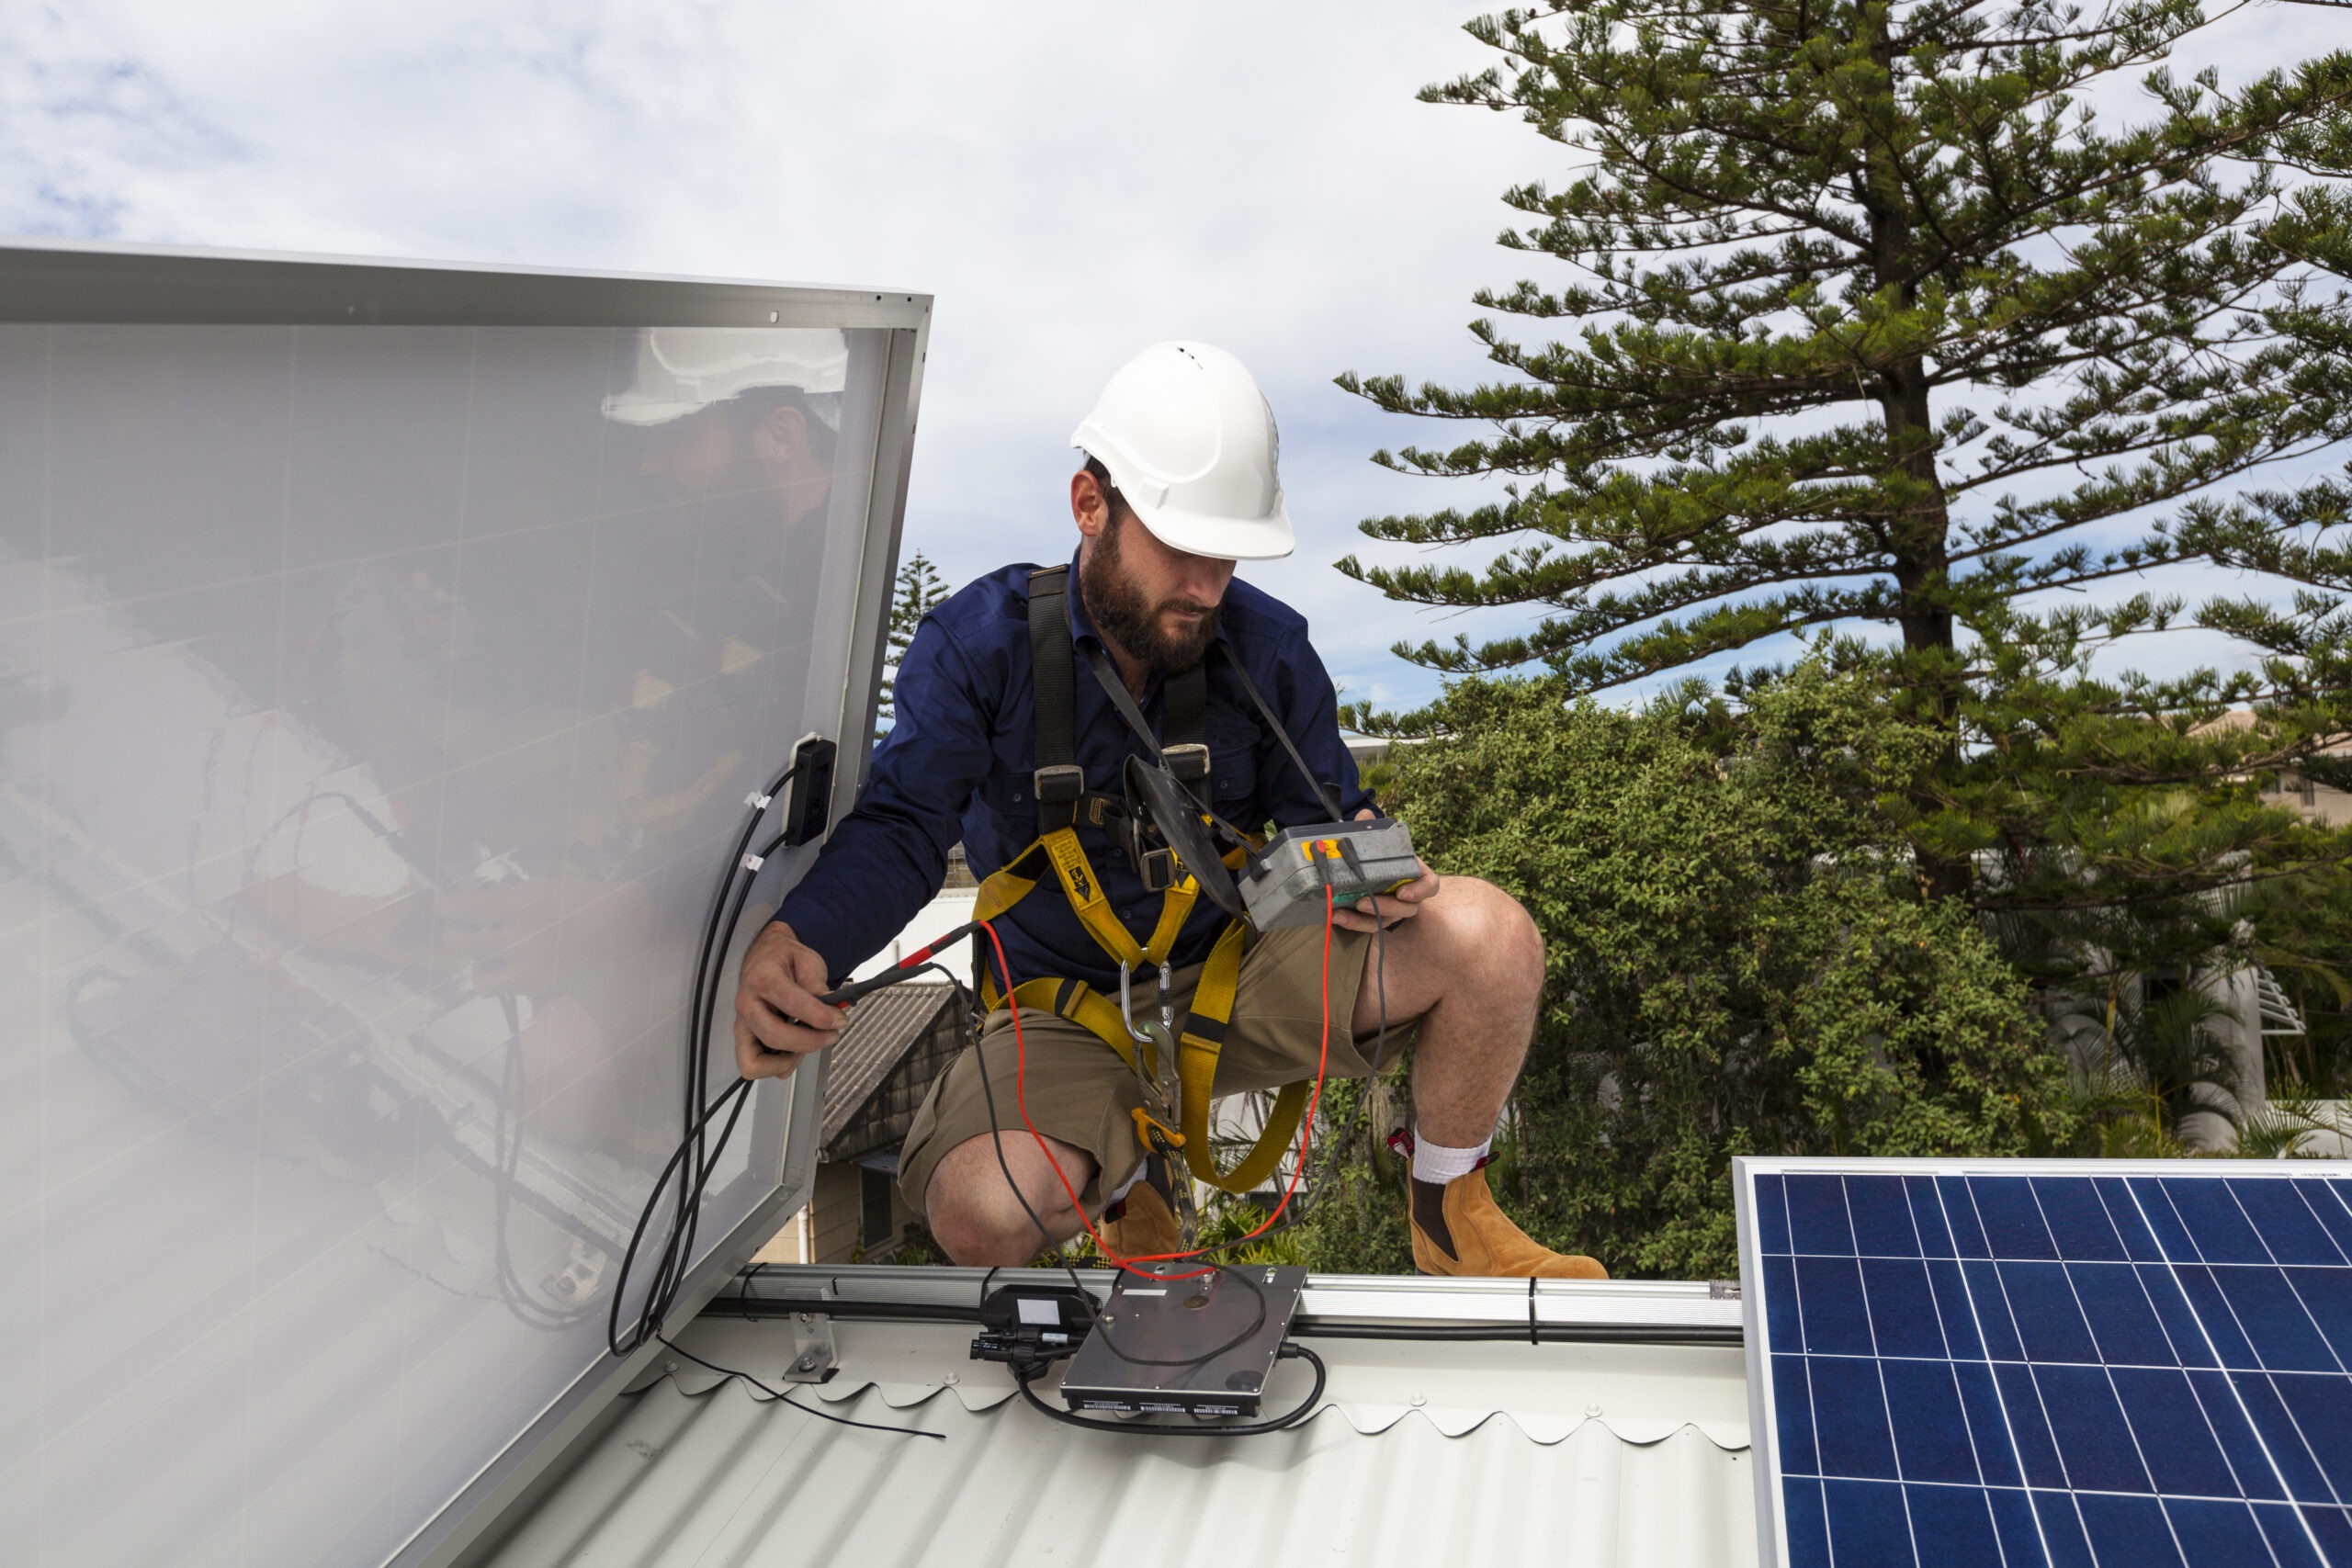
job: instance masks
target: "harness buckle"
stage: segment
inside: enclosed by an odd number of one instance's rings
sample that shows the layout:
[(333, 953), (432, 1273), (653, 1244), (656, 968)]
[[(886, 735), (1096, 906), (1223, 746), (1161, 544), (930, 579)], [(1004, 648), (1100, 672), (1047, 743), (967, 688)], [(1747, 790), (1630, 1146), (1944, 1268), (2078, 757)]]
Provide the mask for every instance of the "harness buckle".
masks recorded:
[(1145, 852), (1137, 857), (1137, 869), (1145, 889), (1149, 892), (1165, 894), (1181, 881), (1184, 874), (1181, 861), (1172, 848), (1164, 847)]
[(1210, 775), (1211, 755), (1208, 746), (1199, 743), (1183, 743), (1163, 747), (1161, 754), (1170, 773), (1180, 781), (1195, 782)]
[(1077, 802), (1084, 793), (1084, 773), (1079, 765), (1067, 763), (1039, 767), (1033, 775), (1033, 783), (1037, 801), (1041, 804), (1066, 804)]

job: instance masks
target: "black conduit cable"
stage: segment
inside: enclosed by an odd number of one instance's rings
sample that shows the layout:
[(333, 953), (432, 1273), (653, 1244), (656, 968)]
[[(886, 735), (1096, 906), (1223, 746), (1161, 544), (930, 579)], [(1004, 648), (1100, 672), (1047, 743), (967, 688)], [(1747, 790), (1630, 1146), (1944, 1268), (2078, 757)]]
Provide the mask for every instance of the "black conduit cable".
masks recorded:
[[(797, 761), (781, 772), (770, 787), (745, 799), (749, 813), (714, 891), (695, 954), (686, 1030), (684, 1073), (683, 1086), (682, 1127), (692, 1127), (707, 1095), (707, 1037), (703, 1029), (702, 1014), (714, 946), (719, 946), (721, 965), (725, 962), (722, 931), (729, 930), (721, 913), (738, 879), (742, 874), (745, 855), (770, 805), (800, 767)], [(680, 1230), (689, 1226), (688, 1194), (682, 1184), (675, 1224)]]
[[(1690, 1348), (1736, 1348), (1744, 1343), (1744, 1330), (1736, 1326), (1541, 1323), (1538, 1343), (1640, 1345)], [(1525, 1342), (1528, 1330), (1517, 1324), (1453, 1325), (1321, 1323), (1310, 1319), (1298, 1322), (1289, 1332), (1303, 1337), (1431, 1342)]]
[[(818, 1309), (838, 1319), (977, 1324), (982, 1321), (978, 1308), (931, 1303), (732, 1294), (718, 1295), (703, 1310), (707, 1315), (764, 1321)], [(1515, 1319), (1481, 1324), (1373, 1323), (1301, 1314), (1286, 1331), (1293, 1338), (1346, 1338), (1403, 1341), (1525, 1343), (1528, 1329)], [(1738, 1348), (1745, 1340), (1740, 1325), (1545, 1322), (1538, 1319), (1539, 1344), (1608, 1344), (1695, 1348)]]

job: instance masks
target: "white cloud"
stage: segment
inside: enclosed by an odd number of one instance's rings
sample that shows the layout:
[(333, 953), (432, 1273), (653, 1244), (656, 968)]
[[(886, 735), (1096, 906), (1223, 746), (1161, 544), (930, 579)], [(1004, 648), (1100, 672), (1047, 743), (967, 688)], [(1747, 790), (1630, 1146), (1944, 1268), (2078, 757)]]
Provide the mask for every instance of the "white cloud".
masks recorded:
[[(1512, 118), (1416, 104), (1419, 86), (1487, 63), (1454, 8), (1417, 0), (1121, 7), (1061, 1), (1016, 6), (508, 1), (86, 0), (70, 9), (0, 2), (0, 229), (148, 241), (906, 286), (938, 296), (909, 532), (957, 581), (1008, 559), (1065, 551), (1066, 436), (1107, 373), (1144, 343), (1185, 334), (1229, 346), (1257, 370), (1284, 425), (1285, 483), (1303, 538), (1297, 558), (1248, 571), (1308, 612), (1334, 672), (1354, 691), (1414, 701), (1434, 683), (1383, 653), (1387, 643), (1455, 629), (1340, 579), (1328, 563), (1360, 544), (1356, 518), (1466, 500), (1459, 490), (1382, 474), (1363, 459), (1406, 431), (1329, 385), (1342, 368), (1465, 381), (1485, 367), (1466, 332), (1471, 290), (1542, 269), (1492, 247), (1508, 184), (1557, 172), (1558, 152)], [(2242, 51), (2251, 60), (2288, 34), (2268, 10)]]

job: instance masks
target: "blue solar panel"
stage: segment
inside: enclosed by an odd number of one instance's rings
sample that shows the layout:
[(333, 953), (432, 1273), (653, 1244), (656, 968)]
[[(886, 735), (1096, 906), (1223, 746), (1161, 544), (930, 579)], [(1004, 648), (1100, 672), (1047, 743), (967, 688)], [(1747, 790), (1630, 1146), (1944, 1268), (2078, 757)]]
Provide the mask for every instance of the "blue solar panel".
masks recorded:
[(2271, 1162), (1827, 1161), (1744, 1159), (1736, 1164), (1764, 1561), (1797, 1568), (2116, 1568), (2352, 1567), (2352, 1180)]

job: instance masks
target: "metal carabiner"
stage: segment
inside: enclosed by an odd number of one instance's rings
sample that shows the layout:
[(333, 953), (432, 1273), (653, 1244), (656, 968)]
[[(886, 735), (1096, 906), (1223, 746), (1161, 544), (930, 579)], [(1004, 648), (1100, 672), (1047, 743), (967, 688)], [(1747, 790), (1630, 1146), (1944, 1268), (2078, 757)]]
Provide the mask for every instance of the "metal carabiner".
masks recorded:
[(1170, 967), (1164, 962), (1158, 965), (1158, 997), (1160, 1024), (1164, 1032), (1170, 1040), (1174, 1039), (1173, 1012), (1170, 985)]
[(1119, 978), (1120, 1010), (1123, 1022), (1132, 1041), (1138, 1044), (1148, 1045), (1155, 1044), (1155, 1037), (1136, 1026), (1132, 1016), (1131, 975), (1129, 964), (1124, 961), (1120, 964)]

